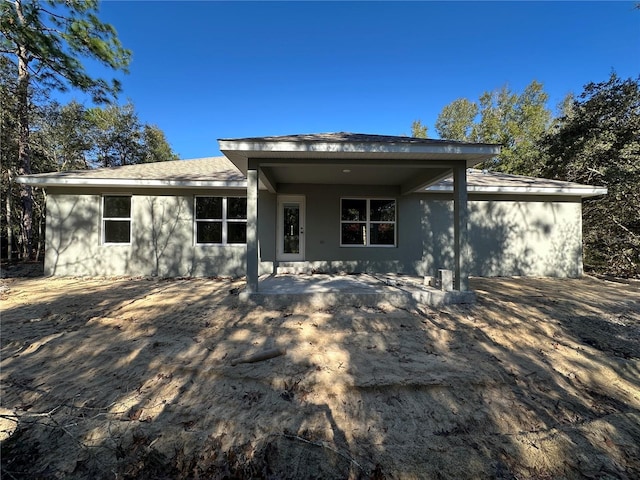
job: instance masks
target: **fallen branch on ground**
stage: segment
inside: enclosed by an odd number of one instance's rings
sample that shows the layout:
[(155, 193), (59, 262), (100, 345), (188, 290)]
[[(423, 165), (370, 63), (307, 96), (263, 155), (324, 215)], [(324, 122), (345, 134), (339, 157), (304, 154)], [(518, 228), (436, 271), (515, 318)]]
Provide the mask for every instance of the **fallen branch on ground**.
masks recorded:
[(286, 438), (297, 440), (312, 445), (327, 449), (333, 452), (347, 460), (359, 468), (362, 472), (366, 473), (363, 467), (355, 460), (348, 455), (331, 446), (325, 442), (317, 442), (311, 441), (297, 435), (283, 433), (282, 435)]
[(258, 362), (280, 356), (286, 354), (286, 349), (280, 348), (274, 348), (272, 349), (266, 350), (249, 355), (241, 357), (236, 358), (231, 360), (231, 365), (234, 366), (240, 363), (253, 363)]

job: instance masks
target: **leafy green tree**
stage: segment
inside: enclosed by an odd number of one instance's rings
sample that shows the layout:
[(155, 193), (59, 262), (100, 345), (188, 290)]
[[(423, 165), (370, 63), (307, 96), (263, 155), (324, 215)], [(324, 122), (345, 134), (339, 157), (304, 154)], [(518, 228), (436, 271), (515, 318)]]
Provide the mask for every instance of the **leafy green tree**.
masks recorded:
[(89, 164), (94, 167), (109, 167), (134, 164), (174, 160), (179, 160), (178, 156), (173, 152), (164, 134), (157, 126), (141, 123), (132, 103), (130, 102), (123, 106), (111, 105), (103, 108), (99, 107), (90, 108), (86, 112), (86, 117), (89, 124), (88, 136), (91, 142), (89, 157)]
[(180, 160), (179, 159), (178, 155), (174, 153), (166, 139), (165, 133), (155, 125), (146, 124), (143, 128), (142, 136), (143, 144), (143, 155), (140, 163), (145, 163)]
[(474, 122), (478, 112), (478, 105), (474, 102), (472, 102), (465, 98), (459, 98), (444, 107), (438, 116), (435, 124), (435, 128), (440, 138), (444, 139), (462, 141), (473, 141), (472, 137)]
[(6, 255), (11, 259), (14, 243), (14, 239), (18, 238), (20, 231), (18, 227), (20, 218), (16, 206), (15, 200), (19, 196), (15, 185), (12, 181), (17, 174), (17, 165), (16, 160), (18, 155), (17, 136), (17, 118), (16, 99), (15, 95), (16, 69), (15, 65), (10, 62), (6, 58), (0, 57), (0, 153), (1, 187), (0, 193), (2, 214), (0, 218), (0, 234), (2, 241), (2, 256)]
[(130, 102), (124, 106), (110, 105), (104, 108), (95, 107), (88, 110), (87, 114), (89, 121), (93, 126), (90, 134), (93, 146), (92, 152), (91, 165), (98, 167), (109, 167), (139, 163), (143, 153), (141, 145), (141, 136), (142, 126), (132, 104)]
[(583, 211), (584, 250), (585, 264), (593, 267), (598, 271), (616, 275), (640, 277), (640, 77), (622, 80), (614, 72), (606, 82), (587, 84), (581, 94), (570, 102), (565, 102), (563, 115), (539, 144), (546, 155), (542, 175), (567, 181), (606, 186), (609, 194), (599, 199), (585, 200)]
[[(65, 106), (55, 102), (31, 106), (31, 120), (30, 147), (33, 173), (86, 169), (95, 166), (113, 166), (123, 164), (177, 160), (163, 132), (156, 126), (141, 123), (131, 103), (121, 107), (113, 105), (104, 108), (98, 107), (87, 109), (75, 100)], [(4, 73), (13, 65), (0, 57), (0, 119), (1, 123), (0, 138), (0, 163), (2, 174), (1, 206), (2, 216), (0, 220), (3, 254), (8, 251), (5, 246), (16, 243), (22, 245), (20, 225), (20, 199), (17, 185), (10, 181), (18, 174), (16, 101), (9, 86), (14, 76)], [(32, 193), (33, 203), (33, 244), (38, 246), (36, 251), (42, 250), (44, 236), (45, 195), (42, 189), (34, 188)]]
[(547, 107), (548, 95), (544, 92), (542, 84), (532, 81), (521, 94), (512, 91), (506, 86), (494, 91), (483, 92), (477, 103), (464, 98), (457, 99), (445, 106), (438, 116), (435, 127), (440, 137), (454, 140), (501, 144), (502, 148), (501, 154), (491, 161), (484, 163), (481, 167), (511, 173), (529, 175), (539, 174), (539, 153), (536, 148), (536, 144), (549, 126), (551, 119), (551, 112)]
[[(78, 88), (91, 94), (96, 102), (102, 102), (119, 91), (121, 85), (115, 80), (111, 82), (89, 75), (83, 65), (81, 59), (91, 59), (113, 69), (126, 71), (130, 60), (130, 52), (121, 46), (114, 28), (98, 19), (98, 0), (4, 0), (0, 5), (0, 53), (14, 62), (17, 68), (17, 81), (15, 87), (15, 94), (17, 105), (17, 138), (19, 166), (18, 174), (32, 174), (30, 134), (31, 127), (30, 108), (33, 83), (43, 87), (64, 90), (69, 87)], [(32, 190), (29, 185), (21, 185), (20, 192), (22, 207), (22, 230), (24, 249), (27, 256), (32, 256), (32, 227), (33, 205)]]
[(480, 142), (502, 144), (502, 151), (498, 158), (484, 165), (484, 167), (508, 173), (527, 175), (536, 175), (540, 173), (539, 153), (536, 145), (550, 124), (551, 120), (551, 112), (547, 107), (548, 96), (543, 89), (543, 85), (533, 80), (520, 95), (505, 86), (496, 91), (483, 93), (479, 100), (480, 122), (474, 125), (472, 135), (473, 140)]
[(56, 102), (45, 105), (41, 108), (41, 114), (34, 119), (33, 144), (34, 154), (41, 155), (45, 171), (62, 171), (82, 169), (88, 169), (87, 156), (92, 147), (91, 141), (91, 134), (92, 126), (87, 117), (85, 108), (75, 100), (66, 105), (62, 106)]
[[(17, 81), (16, 72), (17, 66), (4, 57), (0, 57), (0, 165), (2, 184), (0, 195), (2, 199), (0, 220), (2, 244), (1, 253), (10, 259), (14, 259), (13, 253), (16, 251), (22, 254), (24, 243), (21, 227), (22, 215), (20, 189), (13, 181), (19, 171), (18, 152), (18, 134), (17, 99), (15, 95), (15, 86)], [(41, 247), (43, 237), (38, 233), (43, 233), (43, 221), (38, 215), (44, 205), (44, 193), (42, 189), (33, 187), (32, 192), (32, 200), (34, 208), (33, 225), (39, 227), (34, 233), (33, 243)], [(33, 172), (37, 173), (51, 170), (37, 145), (37, 139), (31, 134), (32, 166)], [(43, 110), (32, 103), (30, 107), (30, 117), (37, 123), (42, 123)], [(34, 89), (34, 96), (42, 96), (40, 91)]]
[(419, 120), (415, 120), (412, 122), (411, 131), (412, 132), (411, 136), (417, 138), (424, 138), (424, 139), (428, 138), (427, 131), (428, 133), (428, 129), (427, 125), (423, 125), (421, 121)]

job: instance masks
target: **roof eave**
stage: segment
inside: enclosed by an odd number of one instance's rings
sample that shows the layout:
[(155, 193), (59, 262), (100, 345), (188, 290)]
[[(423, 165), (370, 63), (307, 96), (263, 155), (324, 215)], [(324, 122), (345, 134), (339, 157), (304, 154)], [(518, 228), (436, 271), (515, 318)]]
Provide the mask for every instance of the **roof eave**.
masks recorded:
[(500, 145), (453, 142), (449, 143), (429, 144), (394, 142), (361, 142), (297, 141), (262, 141), (246, 139), (235, 140), (231, 139), (218, 139), (221, 150), (244, 152), (277, 152), (281, 153), (288, 152), (351, 153), (373, 153), (377, 152), (392, 153), (455, 153), (459, 154), (470, 153), (481, 153), (495, 155), (500, 153)]
[(219, 146), (222, 153), (242, 172), (246, 174), (249, 158), (322, 158), (367, 159), (374, 155), (384, 156), (390, 160), (397, 159), (424, 159), (432, 156), (442, 160), (444, 156), (450, 160), (465, 160), (470, 167), (496, 156), (500, 153), (500, 146), (488, 144), (465, 144), (457, 143), (429, 144), (421, 144), (397, 142), (355, 142), (281, 141), (262, 141), (247, 139), (218, 139)]
[[(497, 186), (493, 187), (483, 186), (468, 186), (468, 193), (493, 194), (541, 195), (548, 196), (552, 195), (567, 196), (572, 196), (584, 198), (606, 195), (608, 191), (605, 187), (590, 187), (586, 188), (580, 187), (501, 187)], [(449, 193), (453, 192), (453, 187), (448, 185), (436, 185), (425, 189), (422, 193)]]
[(210, 181), (176, 180), (140, 179), (103, 179), (74, 177), (61, 178), (30, 176), (20, 176), (15, 178), (16, 183), (47, 187), (111, 187), (154, 188), (186, 189), (209, 188), (218, 188), (241, 189), (246, 188), (247, 184), (246, 181)]

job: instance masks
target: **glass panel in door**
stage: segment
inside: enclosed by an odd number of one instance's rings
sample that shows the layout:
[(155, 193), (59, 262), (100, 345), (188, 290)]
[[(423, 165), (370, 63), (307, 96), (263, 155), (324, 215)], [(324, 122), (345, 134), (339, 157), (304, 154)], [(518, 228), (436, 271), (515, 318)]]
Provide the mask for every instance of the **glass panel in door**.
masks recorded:
[(300, 207), (299, 203), (283, 203), (283, 253), (286, 254), (300, 254)]

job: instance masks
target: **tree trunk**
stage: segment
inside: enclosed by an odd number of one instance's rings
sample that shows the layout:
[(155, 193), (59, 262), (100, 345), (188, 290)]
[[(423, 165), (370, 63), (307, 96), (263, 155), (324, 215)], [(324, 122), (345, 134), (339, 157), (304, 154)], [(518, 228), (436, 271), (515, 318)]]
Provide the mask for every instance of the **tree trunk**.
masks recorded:
[[(18, 83), (17, 87), (18, 119), (18, 145), (19, 175), (28, 175), (32, 173), (31, 168), (29, 111), (29, 87), (30, 77), (28, 67), (28, 53), (24, 45), (18, 45)], [(21, 231), (22, 229), (23, 259), (30, 259), (33, 254), (33, 199), (32, 186), (25, 184), (20, 184), (19, 194), (22, 206)], [(20, 2), (16, 4), (19, 19), (23, 25), (25, 22)]]
[(9, 262), (12, 260), (13, 240), (12, 217), (11, 200), (12, 202), (12, 192), (11, 185), (13, 180), (10, 172), (9, 171), (8, 180), (8, 187), (6, 196), (5, 200), (6, 204), (6, 214), (7, 236), (7, 258)]

